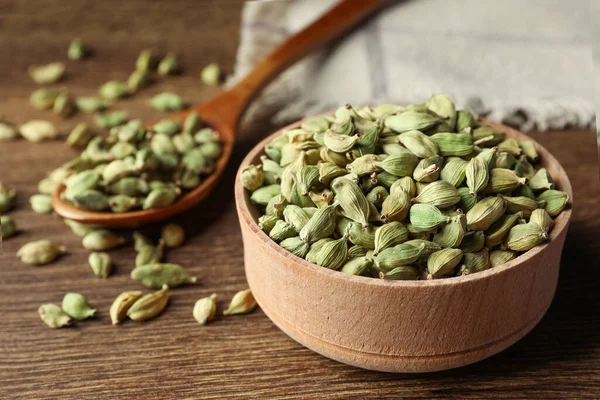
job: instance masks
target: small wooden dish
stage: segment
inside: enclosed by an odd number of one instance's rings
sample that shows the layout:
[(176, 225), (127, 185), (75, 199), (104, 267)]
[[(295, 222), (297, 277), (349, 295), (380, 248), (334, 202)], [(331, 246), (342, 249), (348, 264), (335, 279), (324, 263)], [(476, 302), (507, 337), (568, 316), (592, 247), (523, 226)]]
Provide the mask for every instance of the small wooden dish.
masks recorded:
[[(238, 172), (235, 187), (235, 198), (243, 237), (246, 276), (257, 302), (270, 319), (284, 332), (303, 345), (325, 356), (347, 364), (367, 369), (390, 372), (429, 372), (459, 367), (484, 359), (509, 347), (529, 332), (541, 319), (551, 304), (556, 289), (561, 255), (572, 210), (566, 209), (557, 217), (548, 242), (529, 251), (504, 265), (471, 275), (431, 281), (390, 281), (349, 275), (317, 266), (295, 256), (278, 246), (257, 226), (258, 212), (249, 199), (249, 194), (241, 185)], [(558, 162), (545, 148), (534, 142), (544, 165), (555, 179), (557, 186), (572, 198), (572, 190), (568, 177)], [(281, 132), (300, 126), (302, 120), (279, 130), (254, 147), (243, 161), (242, 166), (259, 163), (266, 144)], [(531, 139), (522, 133), (503, 125), (483, 121), (518, 141)]]

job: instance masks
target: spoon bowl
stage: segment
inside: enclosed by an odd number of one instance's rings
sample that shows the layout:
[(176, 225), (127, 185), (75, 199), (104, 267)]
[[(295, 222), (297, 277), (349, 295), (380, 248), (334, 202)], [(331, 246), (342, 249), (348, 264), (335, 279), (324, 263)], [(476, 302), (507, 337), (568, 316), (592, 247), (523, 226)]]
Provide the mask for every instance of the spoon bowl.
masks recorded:
[(52, 202), (55, 212), (62, 217), (82, 223), (96, 224), (104, 227), (119, 228), (138, 226), (167, 219), (192, 208), (208, 196), (223, 172), (231, 155), (240, 118), (251, 100), (264, 86), (299, 59), (331, 42), (350, 30), (385, 4), (387, 0), (343, 0), (306, 28), (286, 40), (252, 70), (246, 77), (231, 88), (209, 101), (179, 113), (173, 114), (165, 118), (183, 121), (190, 112), (197, 111), (201, 119), (218, 132), (221, 136), (222, 154), (215, 164), (215, 169), (199, 186), (188, 192), (171, 205), (163, 208), (122, 213), (104, 212), (93, 212), (81, 209), (62, 200), (61, 194), (66, 188), (61, 184), (53, 194)]

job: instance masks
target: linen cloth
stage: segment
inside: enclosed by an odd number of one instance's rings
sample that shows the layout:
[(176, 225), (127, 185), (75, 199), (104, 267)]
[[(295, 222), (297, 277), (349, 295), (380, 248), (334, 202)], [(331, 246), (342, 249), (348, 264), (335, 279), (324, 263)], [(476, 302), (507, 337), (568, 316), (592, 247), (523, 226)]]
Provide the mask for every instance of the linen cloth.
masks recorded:
[[(588, 128), (595, 122), (594, 93), (594, 66), (592, 52), (592, 18), (596, 0), (406, 0), (393, 2), (377, 16), (336, 44), (299, 62), (267, 87), (249, 109), (251, 115), (269, 114), (273, 116), (275, 122), (284, 122), (330, 110), (349, 102), (356, 106), (383, 103), (408, 103), (426, 101), (431, 94), (447, 93), (454, 98), (458, 107), (468, 109), (496, 121), (509, 123), (526, 131), (533, 129), (543, 130), (569, 127)], [(234, 74), (228, 81), (229, 85), (244, 77), (253, 65), (267, 55), (276, 45), (314, 20), (334, 4), (336, 0), (272, 0), (247, 2), (242, 13), (241, 37)]]

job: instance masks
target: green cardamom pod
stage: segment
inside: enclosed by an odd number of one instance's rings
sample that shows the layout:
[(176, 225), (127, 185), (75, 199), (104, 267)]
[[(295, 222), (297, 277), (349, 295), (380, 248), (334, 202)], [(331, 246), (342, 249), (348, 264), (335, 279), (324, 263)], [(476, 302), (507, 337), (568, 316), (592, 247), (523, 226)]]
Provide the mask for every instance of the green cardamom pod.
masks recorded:
[(63, 76), (65, 72), (65, 67), (64, 63), (60, 62), (53, 62), (48, 64), (39, 66), (35, 65), (29, 67), (28, 71), (31, 78), (35, 83), (42, 84), (46, 84), (58, 82)]
[(509, 192), (524, 184), (528, 182), (528, 178), (521, 178), (517, 176), (514, 172), (508, 169), (500, 168), (493, 168), (490, 172), (490, 176), (488, 185), (485, 189), (485, 192), (498, 193), (504, 193)]
[(543, 207), (550, 216), (554, 217), (558, 215), (567, 205), (569, 201), (569, 197), (567, 193), (557, 190), (550, 189), (541, 193), (537, 198), (538, 202), (545, 201), (546, 205)]
[(165, 244), (169, 248), (177, 248), (181, 246), (185, 240), (185, 232), (182, 226), (174, 223), (170, 223), (163, 227), (161, 234), (161, 238)]
[(463, 252), (459, 249), (445, 248), (430, 255), (427, 261), (427, 270), (428, 272), (427, 279), (437, 279), (446, 276), (450, 276), (454, 275), (455, 269), (460, 262), (463, 256)]
[(443, 165), (443, 158), (439, 156), (435, 156), (423, 159), (418, 163), (413, 172), (413, 177), (416, 181), (420, 182), (429, 183), (438, 180), (440, 175), (440, 171)]
[(399, 266), (386, 272), (382, 271), (379, 271), (379, 278), (387, 280), (417, 280), (418, 276), (419, 276), (418, 269), (412, 266)]
[(30, 197), (30, 203), (32, 210), (36, 213), (41, 214), (50, 213), (53, 211), (52, 200), (51, 196), (46, 194), (37, 194)]
[(370, 204), (357, 184), (350, 180), (345, 178), (337, 178), (332, 183), (332, 189), (336, 195), (336, 202), (340, 205), (346, 216), (354, 221), (359, 223), (364, 227), (368, 226), (370, 209)]
[(150, 102), (150, 106), (156, 110), (165, 112), (168, 111), (178, 111), (184, 109), (185, 105), (181, 97), (174, 93), (170, 92), (163, 92), (153, 96)]
[(163, 257), (165, 244), (164, 240), (161, 239), (156, 246), (149, 244), (144, 246), (139, 249), (135, 259), (135, 263), (136, 267), (142, 266), (150, 264), (155, 264), (160, 263)]
[(529, 222), (531, 223), (535, 223), (542, 227), (545, 232), (549, 232), (552, 227), (554, 223), (551, 217), (545, 209), (535, 209), (531, 214)]
[(220, 134), (211, 128), (207, 127), (201, 129), (194, 134), (194, 141), (199, 144), (202, 144), (213, 141), (218, 141), (220, 136), (218, 135)]
[(250, 198), (252, 202), (261, 205), (266, 206), (272, 198), (280, 194), (281, 194), (281, 186), (276, 184), (272, 185), (264, 186), (254, 190)]
[(488, 166), (482, 158), (478, 157), (473, 157), (468, 163), (466, 167), (465, 172), (467, 186), (472, 197), (476, 197), (478, 193), (488, 185), (489, 179), (489, 175)]
[(127, 291), (120, 294), (113, 302), (110, 308), (109, 313), (111, 320), (112, 324), (116, 325), (124, 320), (130, 307), (139, 299), (143, 296), (143, 292), (139, 291)]
[(90, 52), (83, 43), (81, 39), (77, 38), (71, 41), (68, 48), (67, 53), (67, 57), (71, 60), (79, 60), (84, 58), (90, 54)]
[(214, 161), (215, 160), (219, 158), (222, 153), (222, 147), (220, 143), (218, 142), (211, 142), (200, 145), (199, 150), (202, 155), (203, 155), (207, 158)]
[(407, 193), (411, 199), (415, 196), (416, 192), (416, 186), (414, 180), (410, 176), (406, 176), (398, 179), (391, 184), (389, 192), (391, 194), (395, 193), (400, 190), (401, 190)]
[(71, 325), (72, 321), (70, 317), (57, 305), (50, 303), (41, 305), (38, 309), (38, 312), (42, 321), (48, 326), (53, 329), (65, 327)]
[(13, 189), (6, 189), (0, 181), (0, 214), (7, 212), (14, 207), (16, 198), (16, 191)]
[(43, 141), (56, 139), (58, 133), (56, 129), (53, 124), (48, 121), (40, 120), (32, 120), (22, 124), (19, 128), (19, 132), (24, 138), (30, 142), (35, 143), (43, 142)]
[(514, 138), (509, 138), (497, 144), (498, 150), (498, 152), (506, 152), (516, 157), (520, 156), (521, 152), (522, 152), (521, 148), (518, 143)]
[(500, 196), (506, 203), (507, 207), (507, 211), (514, 214), (515, 213), (522, 212), (522, 217), (529, 218), (531, 214), (534, 210), (538, 208), (538, 204), (535, 200), (528, 197), (522, 196), (517, 196), (513, 197), (501, 195)]
[(400, 222), (394, 221), (385, 224), (377, 229), (375, 232), (374, 241), (374, 247), (373, 256), (378, 256), (379, 252), (387, 248), (395, 246), (404, 242), (408, 239), (409, 233), (406, 227)]
[(109, 203), (108, 198), (105, 194), (98, 190), (89, 189), (76, 194), (72, 196), (72, 200), (75, 205), (79, 208), (91, 211), (104, 211), (110, 207)]
[(336, 220), (338, 213), (337, 208), (339, 204), (335, 203), (322, 208), (319, 208), (313, 215), (300, 231), (299, 235), (306, 243), (312, 243), (329, 236), (333, 233), (336, 227)]
[(113, 195), (108, 198), (108, 202), (109, 206), (113, 212), (118, 213), (122, 213), (130, 211), (133, 208), (139, 205), (139, 199), (125, 195)]
[(152, 318), (160, 314), (166, 306), (168, 302), (168, 285), (163, 285), (162, 289), (155, 292), (144, 295), (138, 299), (131, 305), (127, 311), (127, 316), (134, 321), (144, 321)]
[(256, 308), (257, 304), (255, 299), (250, 289), (247, 289), (242, 291), (237, 292), (232, 299), (228, 307), (223, 313), (223, 315), (231, 315), (246, 314), (252, 312)]
[(152, 126), (152, 131), (169, 136), (173, 136), (181, 131), (181, 125), (179, 121), (171, 119), (163, 119)]
[(302, 123), (301, 128), (308, 131), (315, 133), (325, 132), (330, 126), (330, 122), (326, 118), (322, 117), (314, 117), (309, 119)]
[(311, 189), (318, 183), (319, 177), (319, 169), (315, 166), (310, 165), (308, 166), (304, 166), (297, 172), (296, 177), (296, 183), (300, 192), (300, 194), (306, 196)]
[(398, 137), (399, 142), (419, 158), (429, 158), (438, 155), (439, 151), (437, 146), (428, 136), (417, 130), (413, 130), (402, 133)]
[(464, 110), (459, 110), (461, 111), (457, 111), (456, 131), (459, 132), (467, 128), (473, 128), (475, 125), (475, 119), (472, 114), (468, 111)]
[(518, 256), (517, 252), (510, 250), (492, 250), (489, 255), (491, 267), (496, 267), (506, 263), (514, 259)]
[(459, 275), (466, 275), (482, 271), (491, 268), (490, 258), (489, 253), (487, 247), (481, 251), (474, 253), (464, 253), (463, 258), (463, 264), (459, 272)]
[(68, 219), (64, 219), (64, 223), (71, 229), (74, 234), (80, 237), (84, 237), (89, 233), (93, 231), (98, 229), (98, 226), (92, 224), (88, 224), (80, 223), (76, 221)]
[(345, 235), (341, 238), (336, 240), (327, 238), (326, 239), (322, 239), (311, 245), (309, 252), (307, 253), (306, 260), (326, 268), (336, 270), (340, 269), (347, 259), (347, 235)]
[(279, 219), (269, 233), (269, 237), (276, 242), (280, 242), (285, 239), (296, 236), (299, 233), (295, 229), (293, 225), (287, 222)]
[(264, 231), (265, 233), (269, 234), (273, 228), (275, 226), (276, 222), (280, 220), (277, 216), (271, 215), (264, 215), (260, 217), (259, 216), (258, 222), (260, 229)]
[(172, 75), (178, 72), (178, 67), (176, 55), (172, 53), (168, 53), (159, 63), (157, 69), (158, 74), (162, 76)]
[[(397, 181), (401, 179), (401, 178), (388, 172), (384, 171), (382, 172), (377, 174), (376, 176), (377, 182), (387, 188), (390, 188), (390, 192), (391, 190), (391, 186)], [(412, 177), (409, 178), (412, 180)]]
[(530, 161), (535, 162), (539, 159), (539, 156), (535, 145), (533, 141), (523, 141), (519, 142), (519, 146), (521, 147), (523, 153)]
[(97, 126), (104, 129), (110, 129), (125, 124), (128, 120), (128, 114), (124, 111), (114, 111), (95, 115), (94, 120)]
[(408, 110), (396, 115), (390, 116), (385, 119), (385, 126), (399, 133), (416, 130), (422, 131), (432, 127), (440, 123), (441, 119), (432, 115), (422, 112)]
[(376, 232), (379, 228), (369, 225), (366, 227), (362, 227), (359, 223), (351, 222), (348, 226), (348, 237), (351, 243), (369, 249), (374, 249), (375, 247), (374, 241)]
[(483, 231), (473, 231), (466, 233), (459, 247), (464, 253), (475, 253), (480, 251), (484, 248), (486, 240), (485, 235)]
[(294, 205), (288, 205), (283, 212), (283, 216), (286, 222), (292, 225), (296, 232), (300, 232), (303, 227), (307, 224), (311, 217), (306, 210), (298, 206)]
[(30, 103), (35, 109), (40, 110), (51, 109), (53, 106), (57, 97), (61, 94), (60, 90), (49, 88), (40, 88), (33, 92), (30, 97)]
[(486, 236), (485, 243), (488, 248), (498, 245), (504, 242), (504, 240), (513, 226), (515, 226), (523, 216), (523, 212), (519, 212), (514, 214), (505, 214), (488, 229), (486, 230), (485, 235)]
[(382, 186), (376, 186), (366, 195), (366, 199), (372, 204), (377, 207), (381, 207), (381, 206), (383, 202), (389, 195), (388, 191)]
[(461, 213), (459, 215), (452, 217), (449, 223), (445, 224), (442, 228), (439, 233), (435, 234), (433, 238), (433, 241), (445, 247), (459, 247), (466, 233), (466, 219), (465, 215)]
[(361, 246), (353, 245), (355, 246), (351, 246), (348, 250), (348, 259), (367, 256), (367, 254), (371, 251)]
[(5, 141), (9, 141), (17, 138), (18, 134), (17, 130), (11, 125), (0, 120), (0, 142)]
[(324, 144), (328, 149), (337, 153), (344, 153), (350, 150), (357, 143), (360, 138), (358, 135), (348, 136), (344, 134), (335, 133), (331, 130), (327, 130), (324, 135)]
[(365, 175), (370, 175), (377, 172), (382, 170), (376, 165), (382, 160), (380, 156), (373, 154), (365, 154), (346, 165), (346, 169), (350, 172), (356, 174), (360, 176)]
[(162, 189), (155, 189), (150, 192), (144, 201), (142, 207), (144, 210), (161, 208), (166, 207), (174, 203), (177, 198), (181, 194), (181, 190), (178, 188), (164, 188)]
[(434, 113), (442, 118), (444, 118), (445, 122), (452, 131), (455, 129), (457, 120), (457, 112), (453, 101), (450, 96), (443, 94), (439, 95), (432, 95), (430, 99), (427, 103), (427, 108)]
[(551, 176), (545, 168), (540, 168), (534, 175), (529, 182), (530, 187), (534, 192), (538, 192), (543, 191), (549, 189), (554, 189), (554, 182)]
[(89, 250), (96, 251), (100, 251), (112, 249), (125, 243), (126, 239), (122, 237), (117, 235), (110, 231), (105, 229), (98, 229), (90, 232), (84, 236), (82, 241), (83, 247)]
[(436, 181), (427, 185), (413, 200), (417, 203), (429, 204), (441, 208), (449, 207), (457, 203), (462, 199), (456, 188), (451, 184), (445, 181)]
[(292, 188), (290, 199), (290, 203), (302, 207), (314, 207), (316, 206), (312, 201), (308, 193), (305, 195), (302, 194), (300, 190), (299, 185), (295, 183)]
[(78, 109), (83, 112), (92, 113), (102, 111), (110, 106), (110, 103), (105, 100), (95, 97), (90, 97), (82, 96), (75, 99), (75, 103)]
[(377, 166), (385, 171), (398, 177), (407, 176), (412, 176), (413, 172), (419, 161), (418, 157), (412, 153), (408, 151), (388, 156), (382, 161), (377, 163)]
[(110, 257), (107, 253), (99, 252), (92, 252), (89, 256), (88, 261), (91, 268), (93, 272), (97, 277), (106, 278), (111, 274), (113, 265)]
[(381, 220), (385, 223), (393, 221), (403, 221), (407, 216), (411, 207), (411, 200), (409, 194), (403, 190), (398, 190), (391, 194), (383, 201), (381, 211)]
[(372, 266), (373, 262), (372, 258), (364, 256), (352, 258), (345, 263), (340, 270), (342, 272), (351, 275), (359, 276), (364, 275), (368, 272), (370, 267)]
[(215, 86), (218, 85), (221, 79), (221, 71), (219, 66), (215, 63), (210, 63), (203, 68), (201, 72), (201, 81), (207, 85)]
[(137, 281), (141, 284), (146, 287), (155, 289), (167, 285), (172, 288), (180, 286), (184, 284), (191, 284), (196, 283), (197, 279), (195, 276), (190, 276), (186, 270), (177, 264), (167, 263), (154, 263), (135, 267), (131, 273), (131, 278)]
[(515, 166), (517, 161), (515, 157), (511, 154), (506, 152), (500, 152), (497, 154), (496, 161), (496, 167), (498, 168), (511, 169)]
[(0, 218), (0, 239), (4, 240), (9, 238), (13, 236), (17, 233), (16, 225), (14, 221), (10, 216), (6, 215), (2, 215)]
[(109, 100), (115, 100), (124, 97), (128, 94), (128, 88), (126, 83), (121, 81), (116, 80), (112, 80), (105, 83), (99, 88), (99, 92), (100, 96)]
[(478, 199), (470, 194), (471, 190), (467, 187), (461, 187), (457, 189), (457, 190), (461, 198), (457, 205), (460, 209), (464, 211), (468, 211), (477, 203)]
[(193, 315), (197, 322), (204, 325), (213, 319), (216, 313), (217, 307), (216, 301), (218, 296), (214, 293), (208, 297), (202, 298), (197, 301), (196, 302), (193, 309)]
[(83, 122), (76, 125), (70, 133), (66, 141), (68, 145), (74, 148), (79, 149), (85, 148), (94, 136), (94, 134), (88, 129), (88, 125)]
[(428, 231), (436, 228), (439, 226), (450, 222), (451, 218), (445, 215), (435, 206), (428, 204), (414, 204), (410, 209), (410, 222), (418, 231)]
[(442, 249), (442, 246), (434, 242), (426, 240), (420, 239), (412, 239), (403, 243), (415, 247), (422, 247), (424, 248), (418, 260), (418, 261), (422, 261), (427, 259), (430, 255), (437, 251)]
[(474, 148), (472, 138), (469, 133), (462, 133), (440, 132), (429, 137), (438, 147), (440, 156), (458, 156), (460, 157), (466, 156), (472, 153)]
[(264, 177), (262, 169), (253, 165), (250, 165), (243, 168), (240, 173), (240, 180), (245, 189), (252, 191), (259, 189), (264, 183)]
[(509, 232), (507, 238), (507, 244), (509, 249), (516, 251), (527, 251), (540, 244), (548, 239), (548, 235), (544, 229), (539, 225), (535, 223), (528, 223), (526, 224), (520, 224), (513, 227)]
[(478, 202), (466, 213), (467, 223), (467, 229), (472, 231), (475, 230), (486, 230), (503, 215), (506, 209), (506, 203), (501, 197), (486, 197)]
[(403, 243), (381, 250), (374, 258), (375, 264), (379, 269), (385, 272), (388, 272), (397, 267), (411, 264), (418, 260), (419, 258), (425, 250), (425, 244), (421, 244), (419, 247)]
[(143, 195), (148, 193), (150, 189), (147, 181), (137, 177), (124, 177), (113, 183), (106, 186), (107, 193), (115, 194), (124, 195), (132, 197)]
[(536, 172), (534, 168), (525, 156), (521, 156), (516, 163), (513, 169), (518, 176), (527, 178), (530, 180), (533, 178)]
[(298, 236), (294, 236), (283, 240), (278, 244), (283, 248), (296, 256), (301, 258), (305, 258), (309, 250), (310, 246), (308, 243), (303, 240)]
[(32, 242), (26, 244), (19, 249), (16, 255), (23, 263), (31, 265), (44, 265), (52, 262), (59, 256), (66, 253), (66, 248), (63, 246), (57, 246), (48, 240), (40, 240)]
[(64, 297), (62, 303), (62, 310), (71, 317), (77, 320), (82, 320), (87, 319), (95, 315), (96, 310), (91, 307), (88, 303), (86, 299), (83, 295), (76, 293), (67, 293)]
[(466, 175), (466, 170), (468, 162), (458, 157), (449, 157), (446, 161), (440, 173), (440, 178), (456, 187), (460, 186), (464, 182)]
[(58, 115), (64, 118), (71, 116), (77, 109), (74, 100), (63, 90), (56, 98), (54, 102), (52, 110), (54, 114)]
[(136, 61), (136, 70), (149, 72), (155, 65), (156, 61), (154, 51), (150, 49), (145, 49), (140, 52)]

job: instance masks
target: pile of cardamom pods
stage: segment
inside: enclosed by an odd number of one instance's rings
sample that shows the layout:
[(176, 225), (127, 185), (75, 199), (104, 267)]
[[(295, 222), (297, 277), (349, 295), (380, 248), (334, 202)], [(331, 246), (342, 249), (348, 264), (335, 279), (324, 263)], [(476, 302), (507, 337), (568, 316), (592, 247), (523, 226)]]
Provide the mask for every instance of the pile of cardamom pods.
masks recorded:
[(246, 166), (241, 173), (241, 184), (251, 192), (250, 200), (263, 212), (258, 221), (260, 228), (282, 247), (293, 254), (317, 265), (355, 275), (397, 280), (437, 279), (476, 273), (505, 263), (547, 240), (554, 218), (565, 208), (569, 199), (566, 193), (555, 189), (553, 179), (545, 168), (535, 169), (532, 164), (540, 160), (532, 141), (519, 142), (481, 123), (469, 111), (457, 110), (449, 95), (434, 95), (427, 102), (405, 106), (387, 104), (357, 109), (347, 105), (336, 110), (334, 116), (318, 116), (305, 121), (300, 128), (288, 130), (267, 144), (261, 165)]

